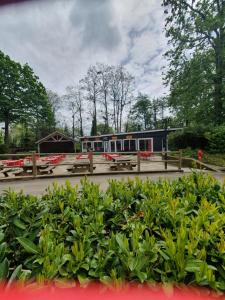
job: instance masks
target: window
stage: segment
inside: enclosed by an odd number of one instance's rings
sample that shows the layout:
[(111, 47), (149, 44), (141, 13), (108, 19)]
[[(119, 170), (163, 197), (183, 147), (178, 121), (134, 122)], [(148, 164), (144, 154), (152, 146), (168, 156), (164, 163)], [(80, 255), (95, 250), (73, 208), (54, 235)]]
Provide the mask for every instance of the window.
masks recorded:
[(124, 151), (128, 152), (130, 151), (134, 152), (132, 151), (136, 151), (136, 140), (134, 139), (130, 139), (128, 140), (124, 140)]
[(88, 142), (84, 141), (86, 142), (82, 142), (82, 151), (89, 151), (92, 147), (92, 142)]
[(139, 144), (139, 150), (142, 151), (148, 151), (153, 152), (153, 140), (151, 137), (150, 139), (146, 138), (147, 139), (140, 139), (138, 140)]
[(110, 152), (121, 152), (122, 150), (122, 140), (111, 140), (110, 143)]
[(93, 144), (93, 151), (99, 152), (103, 151), (103, 143), (100, 141), (94, 141)]

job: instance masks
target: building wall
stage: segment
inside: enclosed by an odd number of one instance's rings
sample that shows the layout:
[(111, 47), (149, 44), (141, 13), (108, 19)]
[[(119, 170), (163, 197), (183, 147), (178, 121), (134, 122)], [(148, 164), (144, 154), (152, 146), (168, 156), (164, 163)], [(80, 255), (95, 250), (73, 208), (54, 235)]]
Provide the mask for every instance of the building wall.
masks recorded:
[(64, 142), (44, 142), (39, 145), (40, 153), (74, 153), (75, 151), (74, 147), (74, 143), (71, 141), (66, 141)]
[[(82, 138), (81, 140), (83, 147), (83, 151), (87, 150), (91, 148), (93, 151), (100, 152), (114, 152), (129, 151), (124, 149), (128, 143), (123, 141), (135, 140), (136, 148), (133, 141), (130, 147), (130, 151), (134, 151), (143, 150), (138, 147), (140, 145), (145, 148), (145, 150), (157, 152), (158, 151), (162, 151), (166, 146), (166, 135), (165, 131), (157, 131), (155, 132), (151, 132), (127, 133), (118, 135), (114, 135), (94, 137)], [(117, 141), (117, 148), (115, 151), (115, 143), (109, 141)], [(111, 145), (107, 147), (107, 143)], [(101, 146), (101, 142), (104, 144)], [(142, 142), (138, 141), (142, 140)]]

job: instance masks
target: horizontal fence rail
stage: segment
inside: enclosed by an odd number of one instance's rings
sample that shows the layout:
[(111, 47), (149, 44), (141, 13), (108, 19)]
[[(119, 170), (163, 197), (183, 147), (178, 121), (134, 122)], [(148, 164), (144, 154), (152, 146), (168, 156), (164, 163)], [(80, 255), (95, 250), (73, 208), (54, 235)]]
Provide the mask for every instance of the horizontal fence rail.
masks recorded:
[[(109, 173), (115, 174), (115, 171), (119, 173), (123, 173), (125, 169), (131, 173), (141, 173), (144, 167), (144, 172), (147, 172), (149, 165), (162, 163), (160, 171), (167, 170), (169, 165), (177, 165), (177, 170), (182, 171), (182, 150), (179, 151), (158, 151), (154, 152), (142, 151), (133, 152), (99, 153), (92, 152), (92, 151), (80, 153), (38, 153), (34, 152), (11, 154), (0, 154), (0, 173), (4, 174), (6, 178), (12, 176), (12, 175), (24, 177), (40, 177), (44, 175), (54, 174), (53, 170), (58, 167), (66, 167), (64, 173), (60, 173), (60, 168), (57, 176), (65, 174), (78, 173), (81, 175), (92, 174), (100, 174), (94, 170), (99, 166), (110, 166), (109, 171), (102, 170), (100, 173)], [(170, 153), (176, 154), (176, 157), (169, 158)], [(159, 170), (155, 170), (156, 173)], [(148, 170), (152, 172), (153, 170)]]

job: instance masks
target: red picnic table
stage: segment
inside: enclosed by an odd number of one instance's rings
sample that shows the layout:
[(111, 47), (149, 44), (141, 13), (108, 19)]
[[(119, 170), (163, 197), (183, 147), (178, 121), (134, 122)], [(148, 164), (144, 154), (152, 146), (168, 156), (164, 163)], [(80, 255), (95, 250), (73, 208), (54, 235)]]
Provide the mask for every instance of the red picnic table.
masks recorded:
[(24, 162), (24, 160), (22, 159), (18, 159), (20, 160), (1, 160), (0, 163), (3, 165), (10, 167), (18, 167), (23, 166)]
[(90, 155), (88, 154), (80, 154), (76, 155), (76, 157), (77, 160), (81, 160), (86, 159), (84, 160), (90, 159)]
[(149, 157), (151, 157), (152, 153), (153, 152), (147, 151), (141, 151), (140, 153), (140, 157), (147, 159)]
[(42, 161), (49, 162), (51, 164), (56, 164), (63, 160), (64, 158), (64, 156), (62, 155), (57, 155), (55, 156), (42, 157), (41, 159)]
[(121, 156), (121, 154), (113, 153), (104, 153), (103, 156), (107, 159), (105, 160), (109, 160), (112, 161), (112, 160)]

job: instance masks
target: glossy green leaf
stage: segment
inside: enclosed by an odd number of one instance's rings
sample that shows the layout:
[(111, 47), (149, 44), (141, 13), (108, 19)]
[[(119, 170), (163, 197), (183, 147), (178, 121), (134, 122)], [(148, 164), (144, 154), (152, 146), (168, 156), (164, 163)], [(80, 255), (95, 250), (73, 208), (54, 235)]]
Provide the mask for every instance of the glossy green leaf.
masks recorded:
[(6, 257), (2, 263), (0, 263), (0, 280), (7, 279), (9, 271), (9, 262), (7, 258)]
[(15, 226), (23, 230), (27, 229), (26, 228), (26, 226), (19, 218), (15, 217), (17, 218), (14, 218), (13, 223)]
[(37, 247), (33, 242), (26, 238), (20, 237), (16, 239), (18, 240), (18, 241), (25, 250), (26, 252), (34, 254), (38, 254), (38, 249)]

